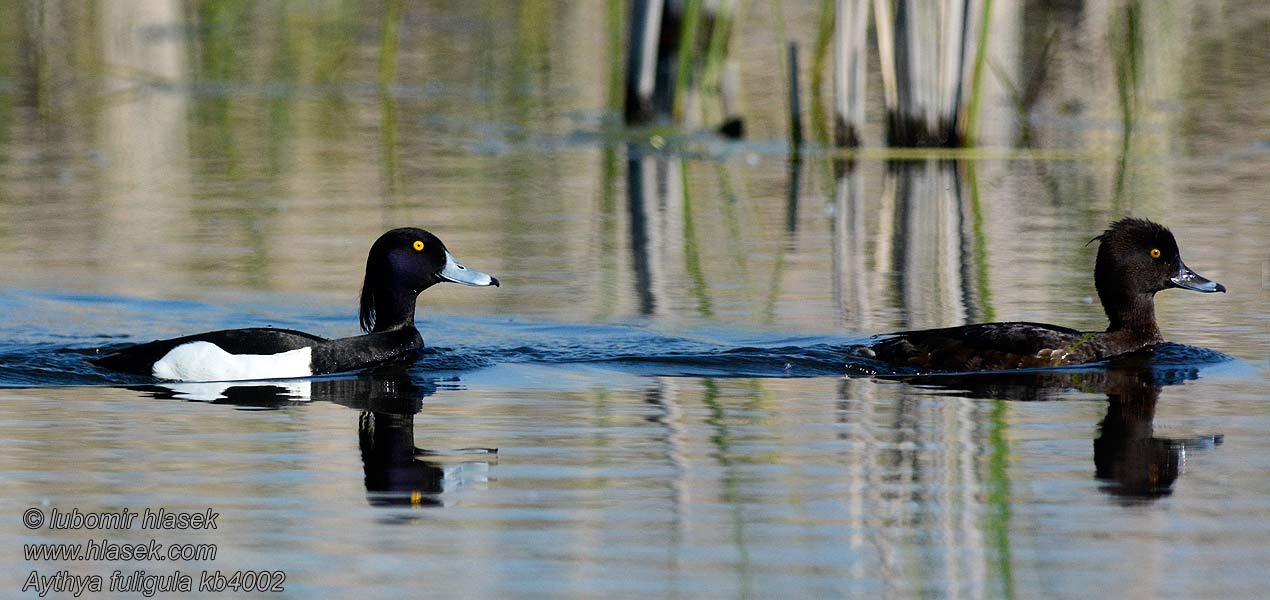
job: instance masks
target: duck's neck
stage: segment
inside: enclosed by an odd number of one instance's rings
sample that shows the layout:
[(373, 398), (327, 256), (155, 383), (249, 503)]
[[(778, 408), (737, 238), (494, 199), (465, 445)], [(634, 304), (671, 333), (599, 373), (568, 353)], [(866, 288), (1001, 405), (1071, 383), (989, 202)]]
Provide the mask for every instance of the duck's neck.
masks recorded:
[(414, 319), (417, 299), (419, 292), (411, 290), (396, 288), (386, 288), (376, 291), (374, 296), (375, 322), (372, 333), (390, 331), (408, 327), (414, 327)]
[(1154, 316), (1154, 293), (1144, 293), (1128, 294), (1114, 298), (1100, 297), (1109, 321), (1107, 333), (1116, 333), (1144, 342), (1157, 342), (1163, 340)]

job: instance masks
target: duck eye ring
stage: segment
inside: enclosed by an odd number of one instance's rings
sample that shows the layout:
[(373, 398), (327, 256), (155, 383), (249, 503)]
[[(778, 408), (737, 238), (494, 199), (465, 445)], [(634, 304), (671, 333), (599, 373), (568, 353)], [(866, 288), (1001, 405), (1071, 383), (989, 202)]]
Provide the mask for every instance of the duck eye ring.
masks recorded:
[(1149, 253), (1152, 258), (1156, 258), (1158, 259), (1161, 255), (1161, 251), (1157, 248), (1152, 248)]
[[(422, 251), (424, 248), (424, 242), (417, 240), (413, 244), (414, 250), (418, 251)], [(1153, 256), (1158, 256), (1158, 250), (1153, 250)]]

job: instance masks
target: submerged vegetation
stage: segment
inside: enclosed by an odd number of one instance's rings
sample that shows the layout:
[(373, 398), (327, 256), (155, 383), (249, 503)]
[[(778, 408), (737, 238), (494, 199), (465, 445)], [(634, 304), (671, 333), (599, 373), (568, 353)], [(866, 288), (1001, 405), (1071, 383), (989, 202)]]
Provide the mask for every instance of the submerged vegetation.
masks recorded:
[[(1121, 214), (1184, 215), (1198, 240), (1193, 265), (1223, 264), (1223, 278), (1256, 281), (1265, 202), (1260, 187), (1265, 95), (1262, 41), (1245, 4), (845, 0), (720, 0), (269, 2), (184, 0), (30, 1), (0, 5), (0, 211), (0, 259), (21, 358), (4, 362), (8, 385), (64, 383), (103, 418), (58, 420), (69, 404), (11, 402), (23, 445), (10, 471), (42, 485), (52, 464), (80, 491), (84, 470), (110, 474), (199, 457), (216, 473), (225, 456), (163, 446), (221, 439), (191, 435), (175, 412), (199, 412), (227, 432), (287, 430), (228, 458), (269, 481), (247, 492), (183, 469), (158, 469), (177, 487), (202, 480), (213, 497), (290, 493), (292, 508), (341, 498), (363, 473), (341, 484), (340, 440), (360, 442), (368, 502), (421, 504), (416, 475), (442, 477), (444, 462), (415, 453), (415, 442), (468, 446), (474, 431), (512, 451), (470, 528), (445, 518), (364, 529), (391, 564), (410, 551), (472, 564), (476, 584), (578, 559), (608, 586), (636, 562), (640, 581), (661, 584), (665, 572), (709, 583), (668, 592), (749, 595), (1028, 596), (1057, 577), (1033, 560), (1067, 534), (1067, 549), (1116, 542), (1089, 557), (1215, 556), (1203, 542), (1176, 553), (1175, 538), (1145, 528), (1147, 553), (1124, 545), (1105, 506), (1055, 515), (1053, 508), (1090, 495), (1153, 503), (1179, 484), (1213, 482), (1212, 471), (1178, 478), (1185, 452), (1216, 443), (1199, 435), (1165, 439), (1152, 433), (1157, 395), (1164, 415), (1194, 408), (1191, 367), (1111, 381), (1081, 370), (1000, 386), (972, 380), (955, 389), (843, 378), (838, 342), (872, 333), (994, 320), (1053, 320), (1089, 329), (1106, 323), (1092, 296), (1090, 236)], [(67, 352), (67, 313), (88, 312), (97, 330), (158, 337), (202, 325), (312, 326), (338, 333), (362, 281), (365, 240), (404, 223), (431, 226), (509, 284), (496, 295), (438, 297), (428, 331), (443, 342), (392, 389), (411, 400), (406, 415), (384, 410), (374, 392), (323, 379), (310, 388), (312, 400), (360, 398), (361, 425), (320, 403), (265, 418), (126, 397), (56, 376), (81, 355)], [(1247, 292), (1188, 324), (1185, 335), (1223, 339), (1238, 355), (1259, 356), (1265, 309)], [(542, 563), (506, 562), (509, 546), (569, 550)], [(424, 403), (418, 372), (463, 372)], [(445, 536), (513, 534), (476, 541), (492, 553), (481, 563)], [(1107, 396), (1106, 416), (1086, 402), (1024, 405), (1013, 400)], [(342, 550), (321, 527), (286, 543)], [(1181, 495), (1207, 524), (1217, 492)], [(122, 445), (71, 457), (65, 438)], [(657, 595), (645, 589), (598, 588), (584, 595)], [(1240, 410), (1257, 404), (1258, 379), (1241, 390)], [(843, 574), (869, 573), (865, 588), (842, 588)], [(1188, 528), (1148, 516), (1125, 526)], [(319, 510), (360, 519), (346, 502)], [(737, 588), (718, 587), (722, 570), (736, 571)], [(87, 347), (124, 340), (72, 337)], [(1035, 480), (1062, 476), (1042, 494)], [(456, 563), (425, 560), (439, 574)], [(825, 587), (791, 587), (816, 576)]]

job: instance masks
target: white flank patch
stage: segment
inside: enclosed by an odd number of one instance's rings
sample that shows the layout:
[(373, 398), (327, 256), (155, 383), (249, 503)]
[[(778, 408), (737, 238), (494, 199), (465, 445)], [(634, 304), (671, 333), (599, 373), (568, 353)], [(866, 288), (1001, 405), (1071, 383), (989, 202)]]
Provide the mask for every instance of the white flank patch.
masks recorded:
[(229, 381), (301, 377), (311, 377), (311, 348), (307, 347), (271, 355), (234, 355), (209, 342), (197, 341), (184, 344), (174, 348), (153, 365), (152, 374), (157, 378), (181, 381)]

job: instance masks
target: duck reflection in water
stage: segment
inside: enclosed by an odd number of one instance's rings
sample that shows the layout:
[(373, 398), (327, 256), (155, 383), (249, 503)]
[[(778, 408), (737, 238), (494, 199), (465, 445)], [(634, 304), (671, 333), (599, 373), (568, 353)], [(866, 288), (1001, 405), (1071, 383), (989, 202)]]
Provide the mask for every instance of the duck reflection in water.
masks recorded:
[(991, 398), (1025, 401), (1058, 400), (1064, 391), (1073, 390), (1106, 394), (1109, 404), (1093, 444), (1096, 479), (1101, 483), (1100, 488), (1125, 505), (1147, 503), (1171, 494), (1173, 485), (1183, 469), (1188, 451), (1212, 448), (1222, 443), (1223, 435), (1202, 435), (1183, 438), (1155, 437), (1153, 423), (1158, 400), (1164, 386), (1181, 384), (1198, 378), (1198, 369), (1194, 367), (1163, 367), (1150, 365), (1149, 352), (1110, 361), (1104, 369), (1083, 371), (991, 373), (953, 376), (927, 376), (902, 378), (906, 383), (966, 391), (968, 397)]
[(422, 410), (423, 398), (436, 393), (436, 385), (431, 381), (416, 382), (400, 371), (368, 374), (356, 378), (212, 384), (177, 383), (134, 387), (155, 397), (203, 401), (252, 409), (277, 409), (317, 401), (333, 402), (361, 411), (358, 421), (358, 437), (368, 501), (372, 506), (445, 506), (445, 494), (461, 487), (488, 482), (489, 465), (497, 460), (497, 448), (463, 448), (455, 450), (429, 450), (416, 447), (414, 417)]
[(1188, 450), (1212, 448), (1222, 443), (1223, 435), (1205, 435), (1182, 438), (1162, 438), (1154, 436), (1154, 415), (1163, 385), (1177, 384), (1197, 377), (1194, 370), (1165, 371), (1162, 383), (1159, 372), (1150, 370), (1121, 372), (1111, 372), (1105, 391), (1109, 400), (1108, 412), (1101, 424), (1099, 436), (1094, 441), (1095, 472), (1105, 492), (1123, 499), (1126, 505), (1170, 495), (1174, 482), (1181, 472)]
[(359, 444), (365, 469), (365, 482), (369, 504), (377, 506), (444, 506), (445, 493), (459, 487), (487, 483), (489, 465), (497, 459), (497, 448), (463, 448), (455, 450), (427, 450), (415, 446), (414, 413), (393, 412), (381, 410), (364, 410), (359, 419)]

